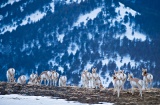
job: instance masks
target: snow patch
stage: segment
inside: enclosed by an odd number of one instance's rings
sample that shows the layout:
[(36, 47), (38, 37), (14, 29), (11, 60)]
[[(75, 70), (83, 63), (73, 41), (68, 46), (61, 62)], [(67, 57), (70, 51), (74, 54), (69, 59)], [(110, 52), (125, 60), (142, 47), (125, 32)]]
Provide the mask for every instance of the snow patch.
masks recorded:
[(91, 40), (92, 38), (92, 34), (90, 33), (88, 33), (88, 39)]
[[(27, 16), (23, 19), (21, 24), (19, 25), (22, 26), (28, 24), (34, 23), (42, 19), (46, 14), (45, 12), (41, 12), (37, 10), (36, 12), (31, 14)], [(13, 23), (6, 25), (2, 25), (4, 26), (0, 28), (0, 34), (3, 34), (7, 32), (7, 31), (12, 32), (12, 31), (17, 29), (18, 25), (17, 22), (11, 22)]]
[(23, 19), (21, 24), (20, 25), (22, 26), (28, 24), (34, 23), (42, 19), (46, 14), (45, 12), (41, 12), (37, 10), (36, 12), (29, 15), (24, 18), (26, 19)]
[[(133, 28), (132, 30), (133, 24), (130, 26), (129, 23), (123, 23), (126, 27), (126, 32), (124, 34), (120, 35), (116, 35), (115, 38), (119, 38), (120, 36), (120, 40), (121, 38), (122, 40), (125, 35), (129, 40), (137, 39), (143, 41), (147, 40), (146, 39), (146, 35), (143, 34), (137, 31), (134, 31), (134, 34), (132, 34), (133, 32)], [(117, 19), (110, 20), (108, 21), (112, 23), (112, 26), (115, 26), (115, 21), (119, 22), (123, 21), (123, 20), (125, 16), (125, 15), (129, 15), (126, 13), (131, 13), (131, 15), (135, 17), (136, 14), (141, 15), (139, 13), (129, 8), (124, 6), (124, 4), (120, 3), (119, 2), (120, 6), (116, 8), (115, 12), (119, 13), (117, 14), (119, 15), (115, 18)]]
[(102, 65), (107, 65), (109, 61), (109, 59), (106, 59), (102, 60)]
[(117, 60), (115, 61), (117, 66), (118, 66), (119, 70), (120, 68), (120, 67), (124, 65), (126, 62), (126, 66), (129, 62), (131, 66), (131, 67), (135, 66), (135, 61), (133, 59), (132, 61), (129, 55), (124, 56), (121, 60), (121, 58), (118, 54)]
[(143, 34), (139, 32), (135, 31), (133, 36), (132, 34), (132, 30), (128, 23), (126, 25), (127, 29), (126, 33), (125, 33), (127, 38), (131, 40), (135, 39), (133, 38), (138, 39), (142, 41), (145, 41), (146, 40), (146, 36)]
[(101, 11), (102, 7), (98, 7), (100, 8), (95, 9), (89, 13), (84, 15), (79, 16), (78, 21), (73, 24), (73, 26), (79, 26), (81, 22), (85, 22), (84, 23), (85, 26), (89, 19), (90, 20), (91, 19), (92, 20), (97, 17), (98, 13)]
[(54, 10), (55, 4), (54, 6), (54, 2), (53, 0), (50, 4), (52, 14), (53, 12), (54, 14)]
[(17, 29), (18, 26), (16, 22), (12, 22), (14, 23), (9, 25), (4, 25), (0, 30), (0, 34), (3, 34), (7, 32), (7, 31), (12, 32), (12, 31)]
[(85, 70), (89, 70), (90, 68), (90, 71), (93, 66), (93, 64), (89, 63), (88, 62), (84, 68)]
[(76, 53), (79, 49), (78, 45), (75, 43), (71, 43), (68, 48), (68, 50), (67, 50), (69, 55), (72, 53), (74, 56)]
[(66, 0), (66, 4), (74, 3), (75, 2), (79, 4), (80, 3), (82, 2), (80, 1), (86, 1), (84, 0), (72, 0), (72, 3), (71, 0)]
[(57, 35), (57, 38), (59, 42), (63, 43), (63, 39), (65, 35), (63, 34), (59, 34), (61, 35)]
[(131, 15), (135, 17), (136, 14), (140, 14), (128, 7), (125, 7), (124, 4), (123, 4), (119, 2), (120, 7), (119, 5), (118, 9), (117, 7), (115, 11), (118, 13), (120, 13), (122, 19), (126, 14), (127, 12), (130, 13), (131, 13)]
[(146, 36), (143, 34), (139, 32), (135, 31), (134, 32), (133, 36), (132, 34), (132, 30), (131, 25), (130, 27), (128, 22), (126, 25), (125, 23), (126, 28), (126, 32), (124, 34), (120, 35), (116, 35), (115, 39), (116, 38), (119, 38), (120, 36), (120, 39), (123, 39), (125, 35), (129, 40), (137, 39), (143, 41), (147, 40), (146, 39)]
[(48, 61), (48, 64), (50, 64), (50, 63), (55, 66), (58, 66), (58, 63), (54, 60), (52, 59)]
[(8, 5), (8, 4), (12, 5), (16, 2), (19, 2), (21, 0), (8, 0), (8, 2), (4, 4), (1, 5), (0, 8), (2, 8)]
[[(64, 99), (59, 99), (55, 97), (43, 96), (44, 97), (40, 96), (29, 96), (14, 94), (10, 94), (12, 95), (0, 95), (0, 102), (1, 102), (0, 104), (3, 105), (25, 105), (27, 102), (27, 105), (87, 105), (89, 104), (81, 103), (80, 103), (76, 101), (67, 101)], [(113, 103), (110, 103), (102, 102), (102, 104), (109, 105), (113, 105)], [(97, 105), (101, 105), (99, 104), (94, 104)]]
[(64, 68), (60, 66), (59, 68), (58, 66), (58, 70), (61, 71), (62, 74), (64, 72)]
[(102, 62), (103, 67), (104, 65), (108, 65), (108, 62), (111, 61), (115, 61), (116, 64), (119, 69), (120, 69), (120, 67), (124, 65), (126, 62), (126, 66), (129, 62), (131, 66), (132, 67), (136, 65), (136, 62), (133, 60), (130, 59), (132, 58), (128, 55), (122, 57), (117, 54), (117, 57), (113, 59), (114, 58), (106, 58), (103, 60), (102, 61)]

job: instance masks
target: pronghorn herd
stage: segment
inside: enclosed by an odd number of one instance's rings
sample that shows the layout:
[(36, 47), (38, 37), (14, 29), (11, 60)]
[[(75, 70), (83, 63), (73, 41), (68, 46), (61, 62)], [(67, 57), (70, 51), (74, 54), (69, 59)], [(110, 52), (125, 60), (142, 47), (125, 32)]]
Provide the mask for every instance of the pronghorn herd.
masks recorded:
[[(131, 86), (131, 90), (132, 96), (134, 93), (134, 88), (138, 88), (140, 93), (141, 98), (142, 96), (142, 90), (149, 88), (152, 88), (153, 76), (152, 74), (148, 73), (147, 74), (147, 69), (143, 69), (142, 67), (142, 72), (143, 80), (139, 79), (134, 77), (132, 73), (128, 73), (128, 79), (127, 79), (127, 75), (125, 74), (124, 70), (120, 70), (116, 71), (114, 69), (114, 73), (112, 77), (112, 81), (114, 88), (113, 94), (115, 94), (117, 91), (117, 97), (121, 96), (120, 95), (120, 91), (124, 90), (124, 85), (126, 81), (127, 80), (129, 81)], [(58, 82), (58, 86), (62, 87), (67, 85), (67, 77), (65, 76), (60, 76), (58, 72), (54, 71), (43, 71), (40, 75), (32, 73), (29, 78), (28, 84), (33, 85), (42, 85), (42, 82), (44, 82), (44, 85), (51, 86), (57, 86), (57, 84)], [(87, 70), (83, 70), (81, 74), (81, 79), (82, 87), (87, 88), (93, 88), (97, 89), (97, 88), (101, 89), (105, 89), (104, 88), (101, 81), (99, 74), (96, 72), (97, 68), (92, 68), (92, 73), (91, 73)], [(11, 69), (8, 69), (6, 74), (7, 78), (7, 81), (12, 83), (16, 82), (15, 75), (15, 69), (13, 68), (9, 68)], [(27, 80), (27, 78), (25, 75), (21, 75), (17, 80), (17, 83), (22, 84), (26, 84)]]
[[(32, 73), (29, 78), (28, 84), (33, 85), (40, 85), (40, 87), (43, 81), (44, 83), (44, 85), (51, 86), (57, 86), (58, 81), (58, 77), (59, 79), (59, 86), (66, 86), (67, 81), (67, 77), (65, 76), (61, 76), (59, 77), (59, 73), (55, 71), (43, 71), (40, 75)], [(12, 83), (16, 82), (16, 79), (14, 78), (15, 74), (15, 69), (13, 68), (11, 68), (7, 70), (7, 75), (6, 73), (7, 79), (7, 81)], [(27, 78), (25, 75), (22, 75), (18, 78), (17, 83), (22, 84), (26, 84)]]
[[(140, 93), (141, 98), (142, 96), (142, 90), (149, 88), (152, 88), (153, 75), (149, 73), (147, 73), (147, 69), (143, 69), (142, 67), (142, 72), (143, 80), (142, 80), (138, 78), (134, 78), (133, 74), (132, 73), (128, 73), (128, 79), (127, 79), (127, 75), (125, 74), (123, 70), (114, 71), (115, 74), (112, 76), (112, 81), (114, 88), (114, 93), (113, 93), (114, 95), (116, 91), (117, 93), (118, 98), (120, 95), (120, 91), (124, 89), (124, 85), (126, 81), (126, 79), (129, 81), (131, 86), (131, 92), (133, 96), (134, 92), (134, 88), (138, 88)], [(150, 87), (147, 86), (149, 85)]]
[(92, 69), (92, 73), (88, 72), (88, 70), (86, 70), (82, 71), (81, 78), (82, 86), (86, 88), (97, 88), (95, 89), (99, 88), (103, 88), (99, 75), (96, 73), (96, 70), (98, 69), (94, 68)]

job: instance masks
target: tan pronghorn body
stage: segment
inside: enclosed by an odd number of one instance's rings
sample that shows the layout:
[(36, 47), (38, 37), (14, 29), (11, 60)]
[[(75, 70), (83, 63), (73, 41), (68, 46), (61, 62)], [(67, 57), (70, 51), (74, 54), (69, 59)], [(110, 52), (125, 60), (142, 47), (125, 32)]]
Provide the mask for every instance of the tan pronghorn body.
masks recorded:
[(86, 71), (83, 71), (81, 75), (81, 77), (82, 87), (87, 87), (86, 75)]
[(17, 83), (22, 84), (26, 84), (27, 77), (24, 75), (22, 75), (18, 78)]
[(98, 87), (100, 89), (104, 88), (101, 82), (101, 80), (99, 76), (98, 77), (95, 81), (96, 86), (96, 90)]
[[(153, 76), (152, 74), (148, 73), (147, 74), (147, 69), (143, 69), (142, 67), (142, 74), (144, 83), (144, 87), (145, 89), (149, 87), (152, 88)], [(148, 85), (149, 85), (149, 86), (148, 87)]]
[(59, 86), (62, 87), (66, 86), (67, 81), (67, 77), (65, 76), (61, 76), (59, 79)]
[(88, 70), (84, 70), (81, 75), (81, 78), (82, 86), (86, 88), (91, 88), (92, 86), (92, 75), (89, 71), (88, 73)]
[(15, 82), (15, 77), (14, 79), (15, 73), (15, 69), (13, 68), (9, 68), (11, 69), (8, 69), (6, 74), (7, 80), (7, 81), (12, 83)]
[(53, 86), (57, 86), (57, 82), (59, 77), (59, 73), (55, 71), (52, 71), (51, 74), (51, 86), (53, 83)]
[(97, 85), (96, 85), (98, 81), (99, 77), (99, 76), (96, 72), (97, 68), (93, 68), (92, 71), (92, 85), (93, 83), (92, 87), (95, 88), (97, 88)]
[(134, 88), (138, 87), (138, 88), (140, 92), (140, 96), (142, 97), (142, 92), (143, 84), (143, 80), (137, 78), (133, 78), (133, 75), (129, 74), (128, 75), (128, 81), (130, 81), (131, 87), (132, 96), (134, 93)]
[[(48, 85), (46, 86), (50, 85), (48, 84), (52, 82), (50, 82), (51, 78), (51, 72), (49, 71), (43, 71), (39, 76), (37, 79), (37, 80), (40, 86), (44, 80), (44, 85)], [(46, 83), (47, 80), (47, 84)]]
[(119, 70), (121, 81), (122, 79), (122, 88), (124, 91), (124, 85), (126, 81), (127, 77), (127, 76), (124, 72), (124, 70)]
[(112, 76), (112, 81), (114, 88), (113, 96), (115, 93), (116, 91), (117, 93), (117, 97), (121, 96), (120, 95), (120, 93), (123, 83), (124, 82), (115, 75)]
[(124, 90), (124, 85), (126, 81), (127, 77), (127, 75), (123, 72), (125, 71), (121, 70), (116, 71), (114, 70), (115, 75), (118, 79), (122, 80), (122, 88), (120, 88)]
[(28, 84), (33, 85), (37, 85), (37, 81), (38, 75), (33, 73), (30, 75), (30, 78)]

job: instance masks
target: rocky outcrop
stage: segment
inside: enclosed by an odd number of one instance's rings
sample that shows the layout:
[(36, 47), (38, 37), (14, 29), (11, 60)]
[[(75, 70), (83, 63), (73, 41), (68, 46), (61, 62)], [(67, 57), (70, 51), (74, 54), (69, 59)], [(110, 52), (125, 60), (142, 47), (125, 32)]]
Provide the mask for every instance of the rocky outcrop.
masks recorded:
[(130, 90), (121, 91), (119, 99), (116, 95), (113, 95), (113, 88), (105, 89), (101, 90), (97, 89), (89, 89), (70, 86), (64, 87), (56, 87), (42, 86), (24, 85), (12, 83), (0, 82), (0, 93), (1, 95), (10, 94), (23, 94), (31, 96), (49, 96), (62, 98), (66, 99), (70, 101), (78, 101), (82, 103), (91, 103), (89, 104), (104, 102), (108, 102), (115, 103), (115, 105), (159, 105), (160, 103), (160, 89), (155, 88), (150, 90), (147, 90), (143, 91), (143, 96), (142, 99), (139, 95), (139, 91), (137, 90), (135, 90), (135, 94), (133, 95), (131, 95)]

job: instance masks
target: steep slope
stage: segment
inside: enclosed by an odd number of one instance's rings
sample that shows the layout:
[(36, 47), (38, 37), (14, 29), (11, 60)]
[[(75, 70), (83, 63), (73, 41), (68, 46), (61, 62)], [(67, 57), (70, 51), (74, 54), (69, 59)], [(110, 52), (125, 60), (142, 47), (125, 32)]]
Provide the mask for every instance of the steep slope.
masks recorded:
[[(99, 75), (101, 76), (102, 82), (106, 87), (111, 86), (111, 77), (114, 70), (123, 69), (126, 73), (133, 72), (137, 77), (142, 78), (141, 73), (141, 68), (147, 68), (149, 72), (154, 75), (154, 86), (159, 86), (159, 82), (157, 73), (159, 73), (158, 69), (159, 67), (159, 60), (158, 60), (160, 49), (155, 47), (158, 43), (159, 39), (155, 40), (150, 37), (145, 31), (142, 32), (140, 26), (136, 20), (142, 14), (115, 0), (114, 1), (108, 0), (99, 1), (95, 0), (86, 0), (76, 1), (62, 0), (58, 1), (47, 0), (40, 2), (37, 0), (29, 0), (31, 1), (23, 0), (18, 0), (14, 3), (6, 2), (0, 4), (2, 12), (0, 15), (0, 35), (0, 58), (1, 56), (0, 62), (1, 72), (0, 80), (6, 80), (5, 73), (8, 68), (13, 67), (16, 69), (16, 77), (22, 74), (29, 76), (32, 72), (40, 73), (45, 70), (52, 70), (54, 69), (62, 75), (67, 75), (68, 79), (68, 84), (76, 84), (80, 85), (80, 75), (83, 69), (87, 69), (90, 71), (92, 67), (97, 67)], [(128, 88), (128, 83), (126, 85)]]

